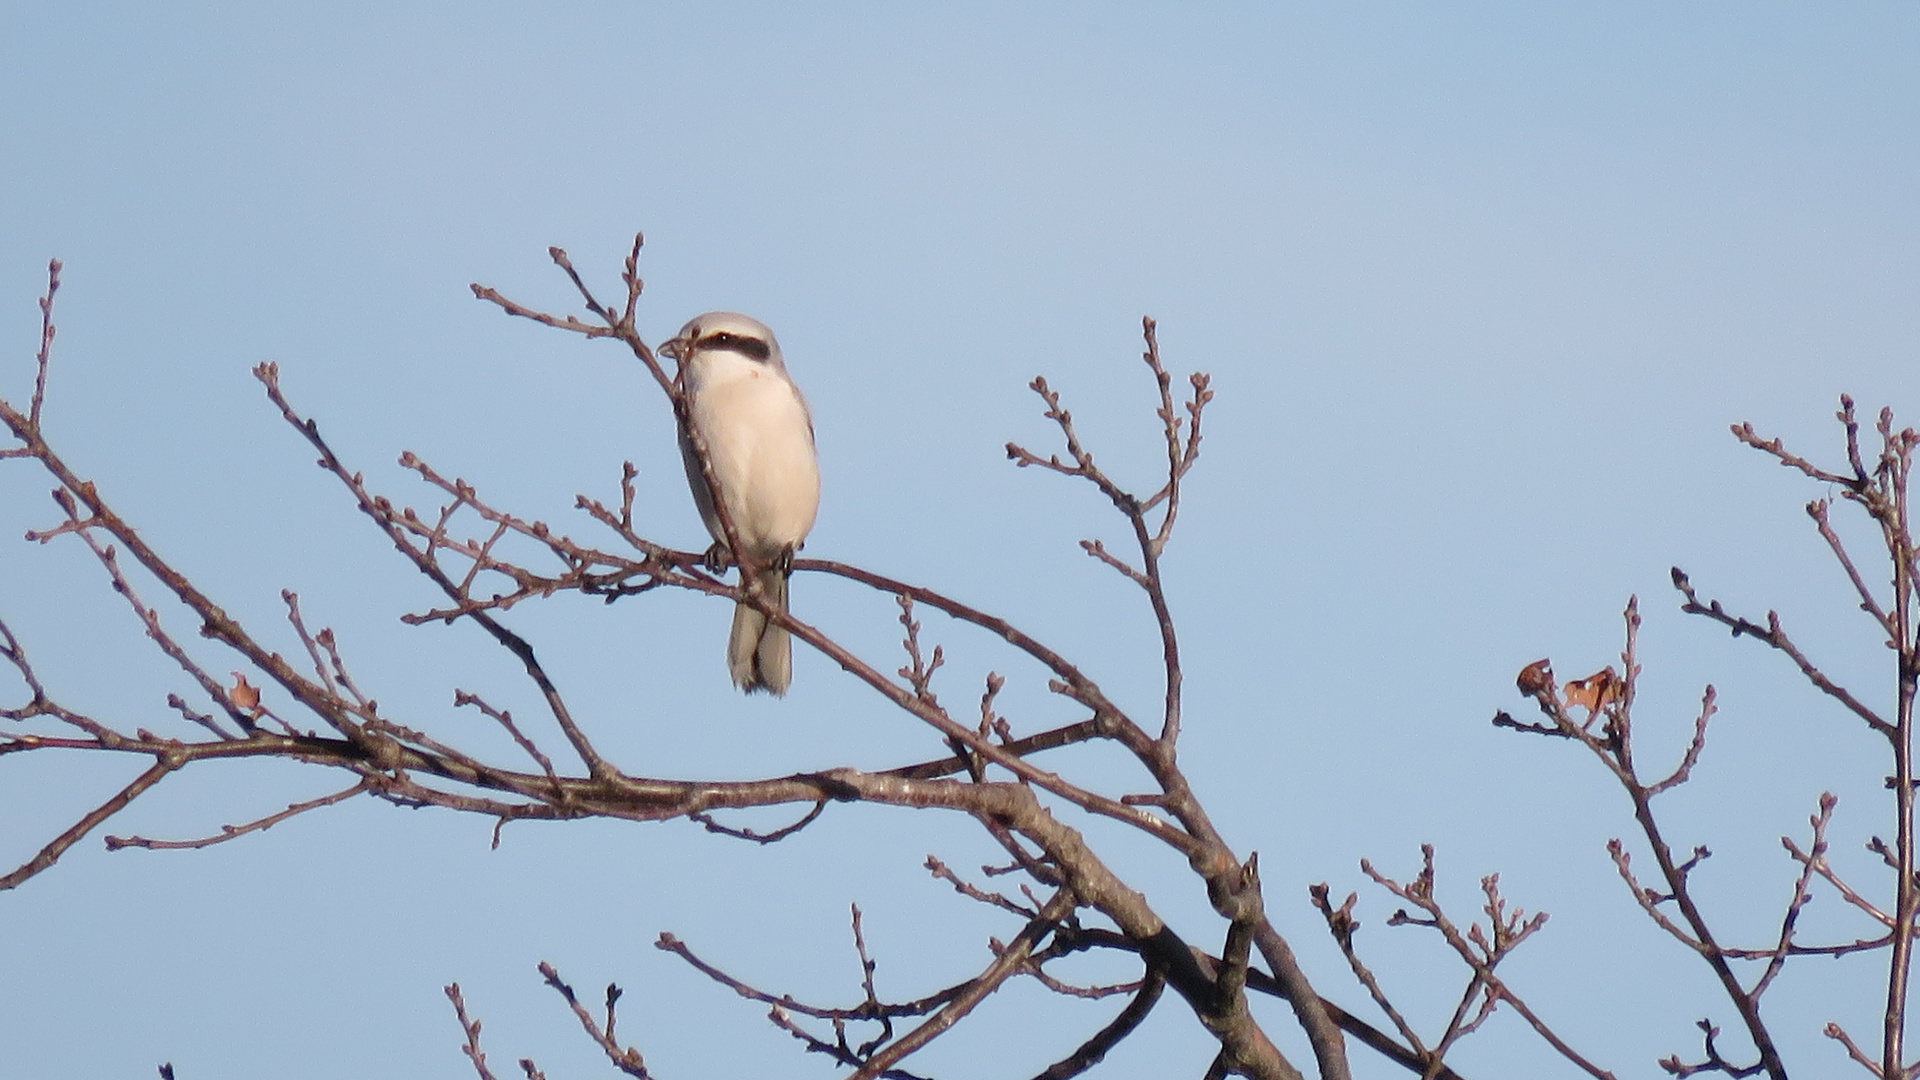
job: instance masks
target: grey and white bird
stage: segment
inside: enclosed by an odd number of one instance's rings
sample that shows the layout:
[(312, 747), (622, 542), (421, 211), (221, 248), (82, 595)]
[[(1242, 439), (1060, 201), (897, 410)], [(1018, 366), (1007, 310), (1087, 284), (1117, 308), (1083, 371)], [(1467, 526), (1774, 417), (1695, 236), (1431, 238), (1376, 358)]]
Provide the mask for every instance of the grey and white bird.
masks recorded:
[[(692, 319), (658, 351), (677, 360), (677, 378), (688, 398), (691, 429), (698, 434), (742, 550), (742, 588), (756, 588), (774, 609), (786, 612), (791, 562), (815, 522), (820, 489), (811, 418), (805, 399), (788, 374), (772, 330), (753, 318), (733, 312), (711, 312)], [(733, 682), (744, 692), (763, 690), (784, 696), (791, 683), (791, 636), (750, 603), (736, 604), (726, 658)], [(708, 561), (717, 567), (728, 555), (724, 527), (687, 429), (681, 428), (680, 446), (693, 498), (714, 543)]]

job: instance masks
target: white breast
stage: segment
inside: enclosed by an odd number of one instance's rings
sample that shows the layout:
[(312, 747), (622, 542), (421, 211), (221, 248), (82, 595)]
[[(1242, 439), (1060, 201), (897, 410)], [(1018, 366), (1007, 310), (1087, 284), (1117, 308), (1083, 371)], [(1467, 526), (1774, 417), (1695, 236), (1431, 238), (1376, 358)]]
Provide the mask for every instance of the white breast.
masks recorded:
[[(701, 353), (689, 370), (693, 422), (706, 444), (713, 469), (742, 542), (759, 559), (770, 559), (803, 541), (815, 519), (819, 497), (819, 481), (809, 415), (803, 397), (781, 370), (728, 351)], [(706, 523), (719, 540), (717, 522)]]

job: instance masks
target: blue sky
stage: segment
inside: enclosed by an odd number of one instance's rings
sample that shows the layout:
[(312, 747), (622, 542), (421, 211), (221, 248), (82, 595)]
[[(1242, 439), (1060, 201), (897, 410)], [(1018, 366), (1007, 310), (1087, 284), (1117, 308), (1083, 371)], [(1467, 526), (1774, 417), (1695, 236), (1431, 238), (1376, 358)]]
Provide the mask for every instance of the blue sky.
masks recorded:
[[(653, 535), (699, 547), (663, 402), (618, 350), (506, 319), (469, 296), (472, 280), (554, 308), (572, 302), (544, 252), (557, 243), (608, 287), (634, 230), (647, 232), (641, 327), (657, 339), (700, 310), (744, 309), (772, 324), (815, 410), (826, 495), (809, 551), (926, 583), (1004, 613), (1088, 664), (1117, 696), (1148, 708), (1155, 646), (1144, 604), (1074, 544), (1115, 530), (1092, 493), (1006, 464), (1003, 443), (1049, 441), (1025, 381), (1045, 372), (1109, 467), (1147, 488), (1154, 458), (1151, 386), (1137, 362), (1139, 317), (1155, 316), (1170, 365), (1211, 372), (1219, 395), (1168, 568), (1189, 661), (1187, 768), (1231, 840), (1261, 854), (1270, 905), (1329, 997), (1362, 1001), (1304, 899), (1309, 882), (1359, 889), (1358, 857), (1409, 871), (1428, 840), (1463, 910), (1486, 872), (1554, 920), (1512, 963), (1515, 986), (1623, 1076), (1693, 1045), (1695, 1017), (1732, 1020), (1705, 977), (1636, 914), (1600, 848), (1632, 823), (1590, 762), (1487, 726), (1522, 664), (1547, 654), (1570, 676), (1616, 659), (1620, 606), (1644, 598), (1645, 737), (1678, 747), (1704, 682), (1720, 686), (1723, 718), (1698, 784), (1670, 796), (1678, 844), (1714, 847), (1703, 886), (1733, 927), (1764, 937), (1791, 870), (1777, 852), (1825, 789), (1841, 793), (1835, 856), (1885, 827), (1872, 743), (1757, 650), (1675, 613), (1667, 566), (1747, 612), (1776, 607), (1833, 669), (1884, 700), (1891, 677), (1800, 508), (1822, 494), (1733, 443), (1725, 425), (1744, 419), (1831, 459), (1837, 393), (1913, 413), (1920, 264), (1920, 12), (1905, 4), (1336, 5), (666, 5), (14, 5), (0, 48), (0, 387), (26, 394), (46, 258), (67, 261), (48, 430), (155, 545), (278, 646), (281, 588), (338, 631), (362, 681), (409, 722), (459, 735), (454, 686), (533, 703), (475, 632), (403, 627), (396, 616), (432, 601), (263, 403), (247, 368), (277, 359), (289, 392), (384, 491), (423, 501), (392, 462), (408, 448), (523, 513), (569, 523), (576, 492), (610, 495), (630, 458)], [(356, 803), (202, 853), (103, 852), (95, 842), (0, 902), (0, 1071), (50, 1077), (139, 1076), (172, 1059), (184, 1078), (466, 1074), (439, 986), (462, 981), (500, 1064), (530, 1053), (555, 1076), (604, 1072), (532, 969), (551, 959), (581, 986), (628, 986), (629, 1031), (663, 1077), (826, 1074), (751, 1008), (647, 946), (664, 929), (779, 988), (844, 997), (855, 985), (845, 905), (864, 907), (885, 993), (917, 994), (976, 966), (995, 923), (917, 869), (928, 850), (964, 867), (993, 857), (965, 823), (845, 812), (779, 849), (746, 851), (686, 826), (514, 828), (489, 852), (488, 823)], [(805, 654), (787, 701), (738, 700), (723, 677), (724, 606), (664, 596), (608, 609), (563, 598), (516, 613), (604, 744), (636, 773), (739, 776), (927, 757), (931, 737)], [(128, 725), (156, 725), (180, 679), (152, 656), (78, 544), (0, 545), (0, 605), (62, 694)], [(333, 778), (239, 766), (168, 782), (113, 831), (190, 836), (326, 791)], [(130, 763), (0, 761), (0, 853), (17, 861), (122, 782)], [(1017, 989), (925, 1064), (936, 1075), (1013, 1075), (1106, 1014), (1051, 1012)], [(1769, 999), (1802, 1070), (1842, 1069), (1824, 1021), (1873, 1026), (1872, 964), (1793, 968)], [(1038, 679), (978, 636), (930, 619), (951, 660), (948, 699), (968, 701), (988, 667), (1007, 671), (1014, 723), (1032, 729), (1067, 717)], [(794, 603), (893, 667), (891, 602), (802, 578)], [(1454, 974), (1363, 890), (1363, 947), (1409, 995)], [(1191, 1017), (1172, 1003), (1108, 1073), (1198, 1075), (1208, 1054)], [(1094, 830), (1178, 926), (1210, 926), (1180, 866)], [(1460, 1052), (1469, 1076), (1554, 1074), (1520, 1026), (1503, 1016)], [(51, 523), (47, 482), (17, 461), (0, 470), (0, 536)], [(1810, 914), (1823, 935), (1856, 931), (1827, 896)]]

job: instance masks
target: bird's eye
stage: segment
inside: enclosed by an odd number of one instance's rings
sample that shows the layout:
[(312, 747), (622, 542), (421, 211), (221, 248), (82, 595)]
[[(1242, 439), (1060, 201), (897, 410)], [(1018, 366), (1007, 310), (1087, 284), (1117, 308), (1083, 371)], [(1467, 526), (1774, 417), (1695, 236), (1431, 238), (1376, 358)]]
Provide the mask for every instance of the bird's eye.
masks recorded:
[(769, 359), (771, 350), (768, 343), (759, 339), (723, 331), (718, 331), (700, 338), (698, 344), (703, 348), (733, 350), (763, 361)]

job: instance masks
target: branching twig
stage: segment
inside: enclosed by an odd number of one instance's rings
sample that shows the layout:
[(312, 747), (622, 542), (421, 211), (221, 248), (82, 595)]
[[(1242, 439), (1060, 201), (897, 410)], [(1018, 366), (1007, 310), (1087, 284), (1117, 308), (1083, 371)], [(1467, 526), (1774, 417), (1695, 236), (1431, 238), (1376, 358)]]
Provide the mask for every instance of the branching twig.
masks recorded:
[(595, 1020), (568, 984), (564, 982), (551, 964), (543, 962), (538, 967), (544, 981), (564, 998), (573, 1011), (587, 1035), (601, 1048), (612, 1064), (622, 1072), (636, 1080), (652, 1080), (638, 1049), (630, 1046), (622, 1048), (614, 1037), (615, 1004), (622, 993), (616, 985), (609, 984), (606, 996), (606, 1021), (603, 1025)]
[[(1418, 916), (1402, 909), (1387, 920), (1388, 925), (1416, 925), (1435, 930), (1469, 969), (1472, 977), (1442, 1037), (1436, 1042), (1427, 1063), (1428, 1076), (1434, 1076), (1445, 1054), (1458, 1039), (1475, 1030), (1497, 1004), (1505, 1003), (1517, 1013), (1561, 1056), (1597, 1080), (1612, 1080), (1613, 1076), (1574, 1050), (1494, 973), (1500, 962), (1547, 921), (1546, 913), (1538, 912), (1529, 917), (1517, 907), (1510, 910), (1499, 891), (1497, 874), (1482, 879), (1487, 925), (1471, 924), (1464, 933), (1447, 915), (1435, 896), (1435, 877), (1432, 845), (1422, 845), (1423, 866), (1416, 876), (1403, 884), (1378, 872), (1364, 859), (1360, 868), (1374, 882), (1416, 908)], [(1477, 995), (1484, 999), (1477, 1010), (1473, 1007)]]

